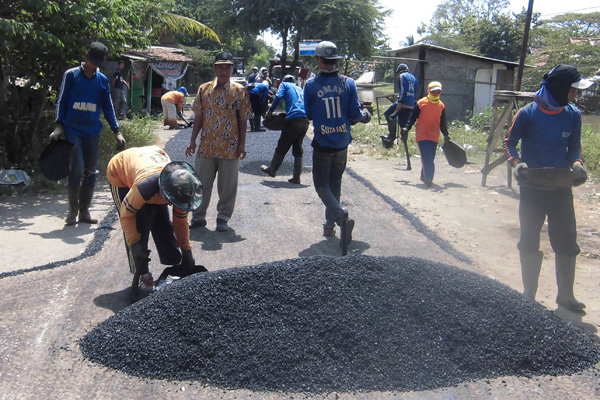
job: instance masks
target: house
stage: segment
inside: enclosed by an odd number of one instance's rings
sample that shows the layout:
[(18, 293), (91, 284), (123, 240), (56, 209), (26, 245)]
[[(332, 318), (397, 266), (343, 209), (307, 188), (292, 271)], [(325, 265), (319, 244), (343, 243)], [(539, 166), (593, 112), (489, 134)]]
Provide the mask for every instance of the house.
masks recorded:
[[(418, 99), (427, 95), (427, 85), (432, 81), (440, 81), (443, 86), (442, 100), (446, 107), (446, 115), (449, 121), (457, 119), (463, 119), (472, 112), (475, 114), (492, 105), (494, 98), (494, 90), (513, 90), (519, 63), (491, 58), (453, 50), (429, 44), (417, 44), (408, 47), (395, 50), (391, 50), (394, 60), (394, 71), (399, 63), (406, 63), (411, 71), (417, 78), (419, 83), (417, 94)], [(394, 84), (397, 85), (397, 76)]]
[(186, 56), (184, 50), (172, 47), (152, 46), (145, 50), (131, 50), (121, 55), (126, 61), (126, 67), (129, 71), (127, 79), (131, 84), (131, 90), (127, 93), (129, 107), (133, 110), (145, 110), (150, 114), (154, 110), (161, 111), (160, 97), (167, 91), (177, 89), (178, 81), (186, 74), (189, 63), (192, 59)]

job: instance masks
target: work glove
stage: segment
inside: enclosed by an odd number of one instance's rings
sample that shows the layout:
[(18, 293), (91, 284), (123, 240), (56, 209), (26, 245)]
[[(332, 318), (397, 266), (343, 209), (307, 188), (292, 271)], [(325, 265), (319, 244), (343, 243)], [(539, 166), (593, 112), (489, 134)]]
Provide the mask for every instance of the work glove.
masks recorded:
[(49, 136), (49, 139), (52, 141), (56, 141), (60, 139), (65, 139), (65, 137), (64, 128), (60, 125), (56, 125), (54, 130), (53, 131)]
[(369, 123), (371, 119), (371, 115), (367, 110), (363, 110), (362, 112), (364, 116), (364, 118), (361, 122), (365, 124)]
[(117, 131), (115, 137), (117, 141), (116, 150), (120, 152), (120, 151), (124, 150), (126, 146), (126, 142), (122, 135)]
[(183, 250), (182, 253), (182, 258), (181, 265), (185, 268), (189, 270), (192, 270), (195, 266), (195, 260), (192, 254), (192, 250), (188, 250)]
[(136, 268), (137, 271), (142, 267), (147, 267), (150, 260), (149, 255), (150, 252), (143, 249), (141, 241), (139, 241), (130, 246), (130, 247)]
[(177, 117), (181, 119), (184, 119), (182, 113), (181, 112), (177, 112)]
[(444, 136), (444, 144), (448, 143), (451, 139), (450, 139), (449, 135), (445, 135), (447, 136)]
[(574, 163), (572, 167), (573, 173), (573, 178), (572, 176), (573, 184), (574, 186), (578, 186), (586, 182), (587, 180), (587, 173), (583, 166), (579, 163)]
[(518, 162), (515, 166), (513, 172), (513, 174), (516, 180), (521, 183), (525, 181), (524, 173), (528, 168), (527, 164), (524, 162)]

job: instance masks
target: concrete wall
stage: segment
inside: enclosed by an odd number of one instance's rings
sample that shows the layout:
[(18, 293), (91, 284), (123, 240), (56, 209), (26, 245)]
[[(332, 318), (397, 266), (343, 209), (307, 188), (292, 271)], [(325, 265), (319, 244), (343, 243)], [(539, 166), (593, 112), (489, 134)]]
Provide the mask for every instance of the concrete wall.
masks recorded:
[[(474, 110), (475, 102), (475, 93), (476, 83), (480, 86), (491, 82), (477, 82), (476, 79), (478, 70), (494, 70), (491, 85), (491, 91), (499, 89), (509, 89), (514, 78), (514, 67), (510, 64), (505, 64), (468, 55), (436, 48), (430, 48), (423, 46), (396, 52), (395, 56), (405, 58), (407, 60), (397, 60), (396, 65), (402, 62), (406, 63), (419, 81), (419, 98), (427, 95), (427, 85), (432, 81), (440, 81), (443, 87), (442, 100), (446, 107), (446, 115), (449, 121), (457, 119), (463, 119)], [(506, 84), (506, 76), (503, 77), (504, 82), (502, 86), (496, 85), (497, 72), (499, 68), (509, 70), (503, 74), (509, 74), (511, 84)], [(414, 61), (409, 59), (417, 59), (424, 60), (427, 62)], [(488, 105), (492, 105), (492, 97)], [(477, 104), (480, 109), (481, 104)]]

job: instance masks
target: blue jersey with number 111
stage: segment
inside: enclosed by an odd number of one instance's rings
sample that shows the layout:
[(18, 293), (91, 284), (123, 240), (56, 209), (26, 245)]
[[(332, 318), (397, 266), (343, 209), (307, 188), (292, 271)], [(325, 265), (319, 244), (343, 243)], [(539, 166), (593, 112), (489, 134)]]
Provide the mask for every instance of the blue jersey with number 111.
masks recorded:
[(307, 81), (304, 88), (305, 106), (307, 118), (313, 121), (314, 131), (314, 139), (320, 147), (326, 147), (334, 149), (342, 149), (347, 147), (352, 140), (350, 132), (351, 122), (364, 120), (355, 83), (353, 79), (334, 73), (321, 73), (320, 75)]

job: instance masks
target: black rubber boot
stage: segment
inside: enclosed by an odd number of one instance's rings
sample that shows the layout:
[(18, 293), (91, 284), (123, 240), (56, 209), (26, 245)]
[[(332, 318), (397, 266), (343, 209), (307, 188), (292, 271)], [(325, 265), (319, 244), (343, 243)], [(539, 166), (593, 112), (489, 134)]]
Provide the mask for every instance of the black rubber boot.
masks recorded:
[(533, 252), (520, 252), (520, 259), (523, 284), (524, 289), (523, 294), (529, 298), (535, 300), (542, 263), (543, 257), (543, 252), (539, 251)]
[(279, 154), (275, 152), (271, 161), (270, 166), (262, 165), (260, 167), (262, 171), (271, 177), (275, 177), (277, 172), (283, 161), (284, 157), (284, 156)]
[(292, 178), (287, 181), (294, 184), (299, 184), (301, 183), (300, 179), (303, 163), (302, 157), (295, 157), (294, 159), (293, 174)]
[(79, 194), (79, 219), (78, 217), (79, 222), (91, 224), (97, 224), (97, 219), (93, 219), (90, 214), (89, 210), (94, 192), (94, 188), (81, 187)]
[(79, 210), (79, 195), (80, 187), (68, 187), (68, 196), (69, 210), (67, 216), (65, 220), (65, 225), (70, 226), (75, 225), (77, 221), (77, 217)]
[(555, 254), (555, 263), (558, 292), (556, 300), (557, 304), (566, 308), (572, 311), (581, 311), (587, 306), (583, 303), (578, 301), (574, 296), (574, 284), (575, 274), (576, 256), (564, 256)]
[(380, 136), (382, 141), (382, 144), (384, 148), (389, 148), (393, 147), (394, 142), (396, 139), (397, 121), (393, 118), (389, 118), (387, 121), (388, 131), (389, 131), (388, 135)]

